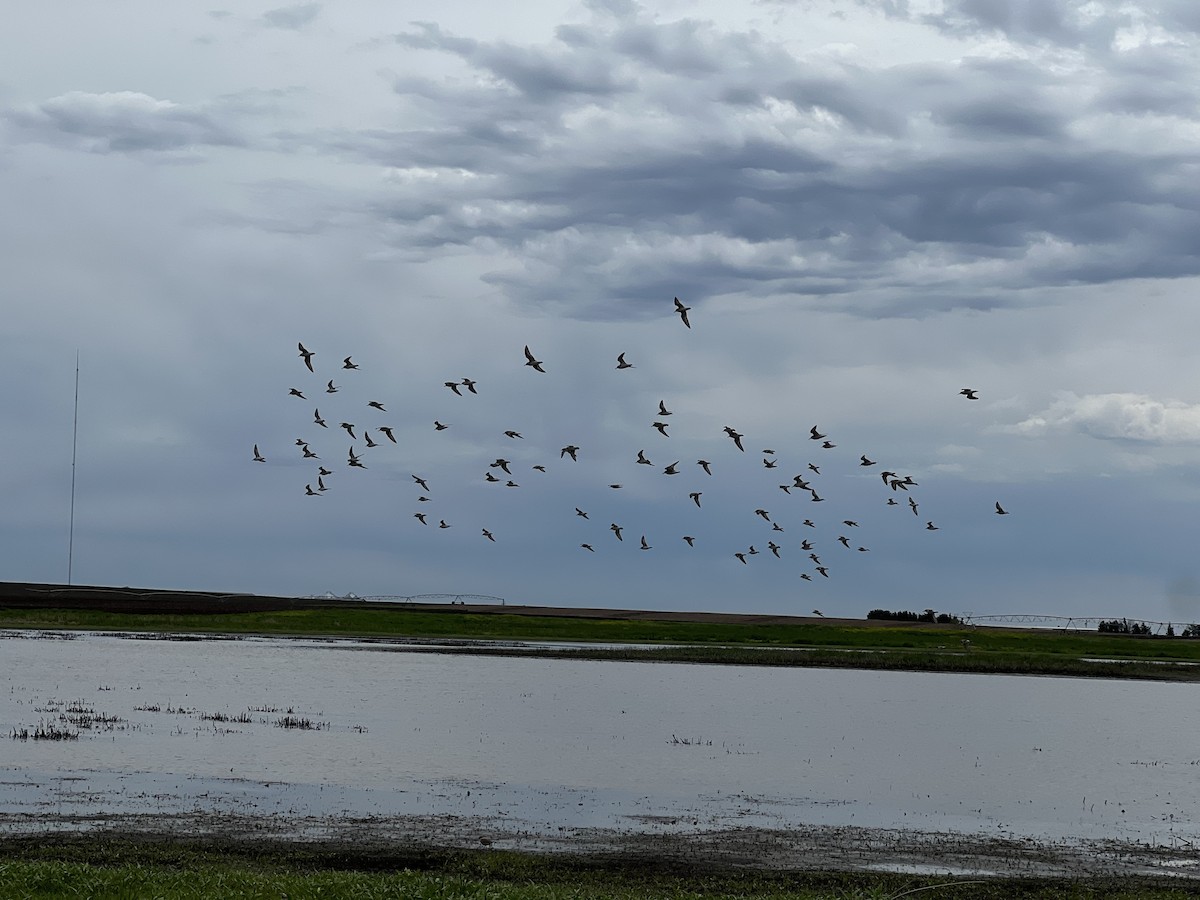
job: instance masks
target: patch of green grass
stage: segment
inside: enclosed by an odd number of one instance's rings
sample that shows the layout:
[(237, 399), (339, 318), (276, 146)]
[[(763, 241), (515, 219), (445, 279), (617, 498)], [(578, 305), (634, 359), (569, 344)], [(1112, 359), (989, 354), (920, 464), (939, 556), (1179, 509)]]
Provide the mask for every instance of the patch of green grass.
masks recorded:
[[(1200, 672), (1183, 667), (1149, 665), (1154, 662), (1200, 662), (1200, 641), (1191, 639), (933, 625), (880, 626), (813, 623), (775, 624), (581, 618), (384, 607), (341, 602), (307, 609), (206, 615), (123, 614), (67, 609), (0, 610), (0, 628), (109, 630), (181, 633), (264, 634), (562, 641), (609, 643), (687, 644), (689, 651), (665, 651), (654, 656), (639, 651), (636, 658), (751, 664), (800, 665), (957, 671), (1084, 675), (1192, 680), (1200, 679)], [(808, 648), (812, 653), (769, 656), (771, 649)], [(1083, 662), (1088, 657), (1132, 661), (1143, 665)], [(827, 652), (839, 649), (877, 652), (856, 654)], [(616, 658), (591, 651), (593, 658)], [(741, 648), (736, 653), (719, 647)]]
[(51, 835), (0, 840), (0, 896), (25, 898), (78, 897), (107, 898), (273, 898), (475, 898), (491, 900), (602, 900), (642, 900), (646, 898), (741, 898), (747, 900), (900, 900), (905, 896), (943, 900), (1048, 900), (1067, 897), (1079, 900), (1176, 900), (1200, 895), (1197, 884), (1166, 879), (1088, 879), (931, 877), (887, 873), (708, 871), (702, 866), (674, 867), (650, 860), (538, 855), (487, 851), (357, 850), (343, 846), (222, 841), (204, 843), (103, 836)]

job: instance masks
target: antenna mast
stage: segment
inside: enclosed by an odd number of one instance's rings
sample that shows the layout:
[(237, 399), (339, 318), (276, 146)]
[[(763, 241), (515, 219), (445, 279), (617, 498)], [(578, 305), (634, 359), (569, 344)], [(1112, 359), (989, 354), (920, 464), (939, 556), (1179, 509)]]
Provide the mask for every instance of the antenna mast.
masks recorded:
[(72, 585), (73, 542), (75, 495), (76, 455), (78, 423), (79, 377), (79, 353), (77, 349), (77, 355), (75, 377), (75, 391), (71, 475), (69, 538), (67, 584)]

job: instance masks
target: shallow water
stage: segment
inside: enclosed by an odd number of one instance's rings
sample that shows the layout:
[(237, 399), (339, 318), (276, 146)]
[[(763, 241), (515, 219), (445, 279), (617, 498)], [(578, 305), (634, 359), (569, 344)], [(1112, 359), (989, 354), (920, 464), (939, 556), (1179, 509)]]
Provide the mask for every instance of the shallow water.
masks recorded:
[[(640, 830), (845, 825), (1072, 841), (1116, 839), (1170, 847), (1200, 837), (1200, 759), (1194, 686), (1175, 683), (519, 658), (407, 652), (402, 643), (273, 639), (152, 640), (93, 634), (60, 641), (12, 631), (0, 643), (0, 825), (26, 829), (29, 818), (204, 811), (311, 817), (429, 815), (483, 816), (538, 834), (593, 826)], [(79, 733), (78, 740), (17, 740), (6, 736), (42, 724)], [(279, 727), (287, 715), (311, 722), (309, 729)]]

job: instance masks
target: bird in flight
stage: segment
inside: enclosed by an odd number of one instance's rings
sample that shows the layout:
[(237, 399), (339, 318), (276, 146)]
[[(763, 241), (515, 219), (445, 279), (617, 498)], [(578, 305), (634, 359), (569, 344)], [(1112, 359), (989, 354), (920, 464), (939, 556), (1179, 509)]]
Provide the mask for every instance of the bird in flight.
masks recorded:
[(815, 440), (824, 440), (827, 436), (827, 435), (819, 433), (817, 427), (813, 426), (810, 430), (810, 439)]
[(823, 577), (827, 578), (829, 577), (827, 568), (823, 566), (817, 566), (816, 571), (820, 573)]
[(618, 355), (616, 368), (619, 370), (635, 367), (629, 363), (625, 360), (625, 353), (623, 352)]
[(523, 439), (523, 436), (518, 432), (514, 430), (507, 430), (503, 433), (511, 439)]
[(824, 617), (824, 615), (820, 610), (816, 609), (814, 609), (813, 611), (812, 609), (812, 614), (819, 617)]
[(500, 480), (493, 475), (489, 472), (485, 474), (485, 480), (489, 482), (497, 482)]
[(413, 514), (414, 518), (416, 518), (424, 525), (428, 525), (428, 522), (426, 520), (426, 513), (418, 512)]
[(381, 426), (377, 429), (386, 436), (392, 443), (397, 443), (396, 439), (394, 436), (392, 427), (388, 426)]
[(687, 307), (680, 301), (678, 297), (674, 298), (675, 311), (679, 314), (684, 325), (690, 329), (690, 323), (687, 314), (691, 307)]
[(260, 452), (257, 444), (254, 444), (253, 451), (254, 457), (254, 461), (259, 462), (266, 462), (265, 457), (262, 456)]
[(740, 552), (735, 552), (734, 555), (743, 565), (747, 564), (746, 558), (744, 553)]
[(475, 387), (476, 381), (464, 377), (460, 383), (464, 386), (472, 393), (477, 394), (478, 392)]
[(966, 396), (969, 400), (978, 400), (978, 393), (976, 389), (964, 388), (959, 391), (960, 395)]
[(361, 462), (360, 457), (354, 453), (353, 446), (349, 450), (348, 465), (352, 467), (366, 468)]
[(843, 524), (844, 524), (848, 527), (859, 527), (858, 522), (851, 520), (843, 520)]
[(324, 419), (320, 416), (319, 412), (319, 408), (314, 409), (314, 423), (319, 426), (327, 428), (327, 424)]
[(639, 450), (638, 453), (636, 462), (639, 464), (648, 465), (652, 465), (652, 463), (649, 459), (645, 457), (643, 450)]
[(584, 511), (577, 507), (576, 506), (575, 511), (577, 516), (587, 519), (589, 518), (588, 514)]
[(776, 544), (772, 541), (768, 541), (768, 546), (773, 555), (777, 558), (781, 558), (779, 552), (780, 546)]
[(777, 467), (777, 463), (775, 460), (768, 458), (763, 458), (762, 462), (763, 462), (764, 467), (768, 469)]
[(439, 528), (446, 529), (452, 527), (446, 523), (444, 519), (439, 521)]
[(321, 476), (318, 476), (318, 492), (324, 492), (329, 488), (325, 485)]
[(645, 535), (641, 535), (641, 543), (640, 550), (648, 550), (653, 548), (647, 543)]
[(347, 370), (352, 370), (360, 368), (357, 364), (353, 363), (350, 356), (347, 356), (344, 360), (343, 368)]
[(1003, 508), (999, 502), (995, 502), (995, 510), (996, 514), (1001, 515), (1005, 515), (1009, 514), (1008, 511)]
[(539, 372), (544, 373), (545, 371), (542, 367), (542, 362), (537, 360), (532, 353), (527, 344), (524, 349), (524, 352), (526, 359), (525, 365), (531, 367)]
[(926, 530), (939, 530), (939, 527), (934, 525), (932, 521), (928, 521), (926, 525)]
[(445, 386), (458, 396), (463, 396), (459, 390), (460, 382), (448, 381), (444, 383), (444, 387)]
[(745, 452), (741, 440), (744, 436), (743, 434), (736, 432), (732, 427), (726, 426), (724, 428), (725, 433), (732, 439), (740, 451)]
[(618, 540), (623, 541), (622, 532), (622, 528), (615, 523), (610, 524), (610, 529), (615, 535)]
[(695, 538), (689, 535), (685, 535), (682, 539), (691, 547), (694, 546), (694, 542)]
[(666, 430), (667, 428), (667, 423), (659, 422), (652, 423), (652, 427), (656, 428), (663, 436), (669, 436)]
[(331, 378), (327, 383), (326, 392), (332, 394), (338, 392), (339, 388), (335, 386)]
[(533, 469), (540, 472), (545, 473), (546, 472), (546, 468), (544, 465), (536, 464), (530, 467)]
[(322, 465), (318, 467), (319, 477), (323, 476), (327, 476), (333, 474), (331, 470), (329, 470)]
[(428, 491), (430, 490), (426, 480), (416, 475), (411, 476), (415, 483), (419, 484), (423, 490)]
[(759, 508), (754, 510), (755, 515), (757, 515), (764, 519), (764, 521), (770, 522), (769, 513), (765, 509)]
[(587, 550), (591, 552), (595, 552), (593, 547), (587, 543), (580, 543), (580, 547)]
[(666, 409), (664, 401), (660, 400), (659, 404), (658, 415), (661, 416), (667, 416), (672, 415), (672, 412)]
[(822, 443), (822, 448), (827, 449), (834, 449), (837, 445), (830, 441), (827, 440)]
[(373, 448), (378, 446), (377, 442), (373, 441), (368, 431), (364, 431), (364, 438), (367, 448)]
[(611, 483), (607, 486), (613, 489), (620, 489), (622, 488), (622, 484), (618, 483)]
[(482, 530), (482, 535), (489, 540), (494, 542), (495, 539), (492, 533), (488, 529), (484, 528)]
[(908, 504), (913, 512), (914, 516), (919, 515), (918, 508), (918, 503), (911, 496), (908, 500)]
[(677, 467), (680, 461), (676, 461), (663, 469), (665, 475), (674, 475), (679, 473)]
[(800, 578), (804, 580), (812, 582), (811, 581), (811, 576), (806, 573), (801, 573)]
[(303, 357), (305, 364), (310, 372), (314, 372), (311, 360), (314, 353), (307, 350), (301, 342), (298, 342), (299, 356)]
[(346, 430), (352, 439), (357, 439), (353, 431), (354, 427), (353, 423), (343, 422), (338, 426)]
[(301, 399), (306, 399), (304, 395), (300, 390), (295, 388), (291, 388), (288, 395), (298, 397)]
[(711, 476), (712, 474), (709, 461), (702, 459), (696, 461), (706, 473)]
[(865, 454), (860, 456), (860, 466), (865, 467), (875, 465), (877, 461), (870, 460)]
[(574, 445), (567, 445), (560, 450), (560, 459), (568, 455), (573, 461), (577, 461), (577, 453), (580, 448)]
[(311, 496), (319, 496), (319, 493), (314, 491), (313, 490), (310, 484), (306, 484), (305, 488), (306, 490), (306, 495)]
[(694, 501), (695, 505), (699, 508), (701, 507), (700, 498), (703, 492), (689, 492), (689, 497)]
[(380, 411), (386, 412), (386, 410), (381, 402), (377, 401), (369, 401), (367, 405)]
[(434, 421), (435, 430), (439, 431), (447, 429), (449, 426), (437, 420)]
[(812, 471), (816, 474), (820, 474), (820, 469), (816, 464), (809, 463), (807, 468)]
[(498, 457), (493, 463), (489, 464), (489, 467), (494, 468), (499, 468), (507, 474), (512, 475), (511, 471), (508, 467), (509, 461)]

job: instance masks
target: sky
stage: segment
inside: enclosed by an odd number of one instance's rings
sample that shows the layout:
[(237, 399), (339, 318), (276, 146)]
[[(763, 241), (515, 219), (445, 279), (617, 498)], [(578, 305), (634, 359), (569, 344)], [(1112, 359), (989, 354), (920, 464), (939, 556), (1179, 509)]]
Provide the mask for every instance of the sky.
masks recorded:
[(1200, 335), (1200, 8), (1191, 0), (664, 0), (533, 0), (515, 7), (425, 2), (240, 3), (228, 8), (121, 0), (106, 4), (20, 4), (0, 34), (0, 250), (4, 270), (0, 368), (5, 382), (0, 559), (5, 580), (74, 583), (307, 596), (489, 595), (513, 604), (863, 616), (872, 608), (1199, 621)]

